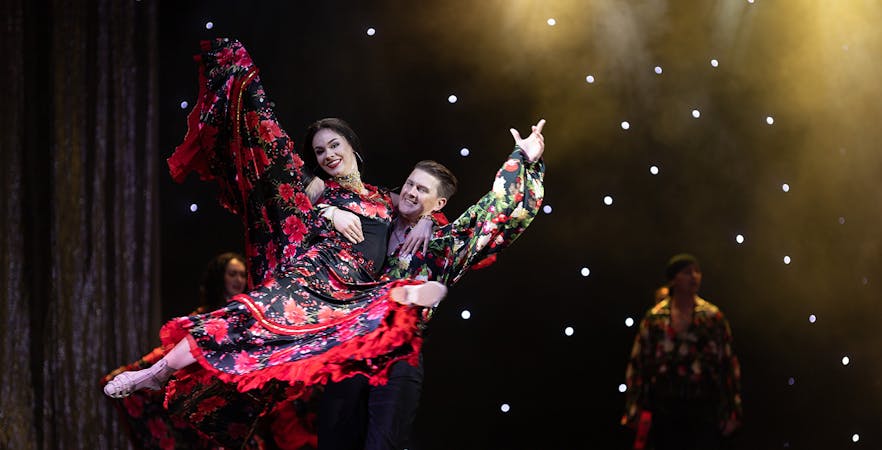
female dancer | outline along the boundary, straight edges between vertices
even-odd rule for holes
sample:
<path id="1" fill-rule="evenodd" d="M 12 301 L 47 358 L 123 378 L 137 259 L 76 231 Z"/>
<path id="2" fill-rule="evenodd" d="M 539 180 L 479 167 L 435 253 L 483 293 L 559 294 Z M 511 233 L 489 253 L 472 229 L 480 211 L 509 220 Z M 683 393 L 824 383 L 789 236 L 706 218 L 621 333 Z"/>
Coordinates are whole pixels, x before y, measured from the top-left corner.
<path id="1" fill-rule="evenodd" d="M 234 297 L 227 306 L 209 313 L 173 319 L 160 330 L 163 344 L 172 350 L 150 368 L 120 374 L 104 387 L 108 396 L 121 397 L 141 388 L 159 389 L 176 371 L 186 368 L 168 388 L 167 404 L 198 398 L 198 405 L 189 405 L 187 420 L 197 425 L 227 402 L 224 398 L 192 390 L 220 381 L 256 398 L 271 396 L 283 388 L 285 401 L 292 401 L 313 386 L 365 373 L 373 383 L 383 383 L 389 365 L 398 360 L 416 361 L 421 343 L 419 335 L 420 306 L 435 305 L 446 293 L 446 287 L 437 282 L 379 281 L 375 278 L 382 265 L 393 208 L 391 194 L 362 182 L 358 170 L 359 144 L 355 133 L 340 119 L 325 119 L 310 126 L 303 155 L 313 155 L 319 168 L 328 176 L 320 202 L 359 214 L 365 239 L 355 246 L 334 230 L 328 220 L 316 213 L 306 191 L 311 177 L 288 135 L 280 127 L 248 53 L 238 41 L 221 39 L 203 43 L 203 53 L 195 58 L 200 64 L 200 96 L 189 117 L 189 134 L 168 161 L 172 176 L 180 182 L 192 170 L 219 183 L 222 204 L 242 217 L 246 230 L 246 252 L 253 290 Z M 230 437 L 246 437 L 252 430 L 224 430 Z"/>
<path id="2" fill-rule="evenodd" d="M 187 424 L 172 418 L 164 407 L 165 390 L 140 390 L 127 397 L 114 399 L 114 403 L 125 422 L 131 442 L 136 448 L 147 449 L 185 448 L 210 448 L 212 444 Z M 192 315 L 205 313 L 223 306 L 234 296 L 244 292 L 246 285 L 247 275 L 244 257 L 235 252 L 226 252 L 216 256 L 209 261 L 204 270 L 199 288 L 199 303 Z M 117 375 L 126 371 L 140 370 L 149 367 L 165 356 L 168 350 L 160 345 L 133 363 L 116 368 L 102 378 L 101 384 L 105 385 Z"/>

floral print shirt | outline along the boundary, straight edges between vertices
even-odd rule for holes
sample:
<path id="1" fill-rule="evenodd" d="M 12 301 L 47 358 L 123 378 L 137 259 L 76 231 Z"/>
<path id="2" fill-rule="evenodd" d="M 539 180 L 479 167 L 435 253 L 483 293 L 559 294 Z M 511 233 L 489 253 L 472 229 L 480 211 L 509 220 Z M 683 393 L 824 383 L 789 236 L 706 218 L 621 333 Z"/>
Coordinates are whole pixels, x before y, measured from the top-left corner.
<path id="1" fill-rule="evenodd" d="M 386 276 L 394 279 L 403 278 L 438 281 L 448 285 L 456 283 L 468 270 L 487 258 L 494 256 L 518 238 L 537 215 L 544 196 L 544 164 L 541 159 L 531 163 L 517 146 L 496 174 L 491 190 L 456 219 L 445 225 L 436 228 L 427 253 L 418 252 L 404 257 L 399 256 L 397 248 L 386 260 Z"/>
<path id="2" fill-rule="evenodd" d="M 729 324 L 722 313 L 714 304 L 697 297 L 692 322 L 686 331 L 678 334 L 671 325 L 671 307 L 669 296 L 650 309 L 642 320 L 634 343 L 626 373 L 626 411 L 623 423 L 634 424 L 642 411 L 655 411 L 676 403 L 691 402 L 709 402 L 714 404 L 721 424 L 730 419 L 741 420 L 740 365 L 733 349 L 733 339 Z"/>

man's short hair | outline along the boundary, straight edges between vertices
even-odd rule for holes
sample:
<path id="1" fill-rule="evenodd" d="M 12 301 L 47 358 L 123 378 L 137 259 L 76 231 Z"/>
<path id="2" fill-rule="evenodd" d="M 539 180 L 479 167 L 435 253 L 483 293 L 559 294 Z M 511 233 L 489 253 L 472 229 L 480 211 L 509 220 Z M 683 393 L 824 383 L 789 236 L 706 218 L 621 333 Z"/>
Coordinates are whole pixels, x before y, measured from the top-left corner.
<path id="1" fill-rule="evenodd" d="M 439 181 L 438 190 L 438 196 L 449 199 L 457 190 L 458 183 L 457 179 L 451 171 L 443 165 L 433 160 L 425 160 L 418 162 L 413 169 L 419 169 L 431 175 Z"/>

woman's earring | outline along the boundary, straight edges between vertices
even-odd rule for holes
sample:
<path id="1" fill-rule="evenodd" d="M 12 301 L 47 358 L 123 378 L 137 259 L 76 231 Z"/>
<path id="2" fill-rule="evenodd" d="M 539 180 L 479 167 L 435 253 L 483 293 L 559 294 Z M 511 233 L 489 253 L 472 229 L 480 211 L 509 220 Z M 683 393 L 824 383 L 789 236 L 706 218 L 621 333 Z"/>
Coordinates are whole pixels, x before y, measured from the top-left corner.
<path id="1" fill-rule="evenodd" d="M 364 161 L 361 155 L 356 150 L 355 155 L 356 157 L 358 162 L 363 163 L 364 163 Z"/>

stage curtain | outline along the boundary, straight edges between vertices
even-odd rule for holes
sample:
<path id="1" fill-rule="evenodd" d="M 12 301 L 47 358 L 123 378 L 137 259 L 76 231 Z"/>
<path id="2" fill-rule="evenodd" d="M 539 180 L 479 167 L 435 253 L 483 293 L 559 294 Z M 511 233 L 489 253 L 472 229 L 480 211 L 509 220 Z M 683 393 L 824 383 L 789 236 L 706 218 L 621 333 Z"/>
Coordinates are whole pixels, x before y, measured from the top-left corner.
<path id="1" fill-rule="evenodd" d="M 0 256 L 4 270 L 0 271 L 0 365 L 0 448 L 19 449 L 43 448 L 116 449 L 130 446 L 117 414 L 98 386 L 102 374 L 152 348 L 159 319 L 158 282 L 158 172 L 161 162 L 158 153 L 156 4 L 152 1 L 61 1 L 5 0 L 2 7 L 3 37 L 0 42 L 3 53 L 0 149 Z"/>

